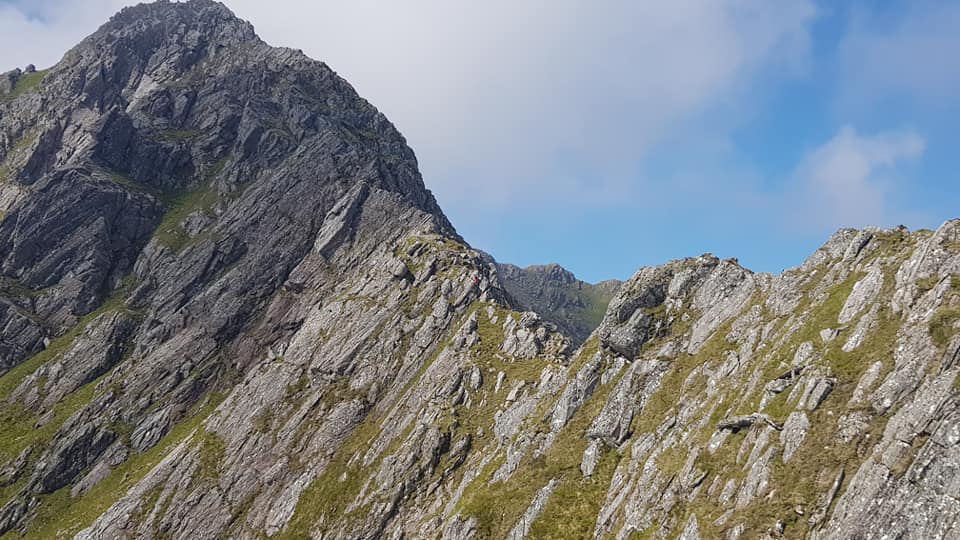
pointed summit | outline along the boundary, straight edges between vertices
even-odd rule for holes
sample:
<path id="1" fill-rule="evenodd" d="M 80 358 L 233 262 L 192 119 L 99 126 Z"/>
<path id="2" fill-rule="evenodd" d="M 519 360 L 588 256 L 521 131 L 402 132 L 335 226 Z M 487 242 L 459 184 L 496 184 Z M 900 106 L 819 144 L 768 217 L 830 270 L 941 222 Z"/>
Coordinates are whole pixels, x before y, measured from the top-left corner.
<path id="1" fill-rule="evenodd" d="M 183 2 L 173 2 L 165 0 L 152 3 L 144 3 L 124 8 L 90 37 L 96 39 L 105 35 L 133 37 L 137 36 L 155 44 L 186 39 L 198 43 L 203 40 L 214 46 L 232 46 L 247 41 L 258 40 L 252 24 L 238 17 L 224 4 L 210 0 L 190 0 Z"/>

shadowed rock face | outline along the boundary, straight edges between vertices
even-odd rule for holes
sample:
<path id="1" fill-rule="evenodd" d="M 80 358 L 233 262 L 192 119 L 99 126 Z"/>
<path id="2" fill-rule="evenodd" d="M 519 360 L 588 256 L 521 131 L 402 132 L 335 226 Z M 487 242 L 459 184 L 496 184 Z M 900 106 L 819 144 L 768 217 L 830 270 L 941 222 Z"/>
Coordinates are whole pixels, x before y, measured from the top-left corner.
<path id="1" fill-rule="evenodd" d="M 772 277 L 708 255 L 641 269 L 617 290 L 589 338 L 572 303 L 575 278 L 555 266 L 522 270 L 498 265 L 461 241 L 420 179 L 413 154 L 395 128 L 327 67 L 294 51 L 269 47 L 219 3 L 196 0 L 128 7 L 48 71 L 0 76 L 0 415 L 0 531 L 36 538 L 584 538 L 880 538 L 949 538 L 960 519 L 960 384 L 960 221 L 947 222 L 936 231 L 841 230 L 800 267 Z"/>

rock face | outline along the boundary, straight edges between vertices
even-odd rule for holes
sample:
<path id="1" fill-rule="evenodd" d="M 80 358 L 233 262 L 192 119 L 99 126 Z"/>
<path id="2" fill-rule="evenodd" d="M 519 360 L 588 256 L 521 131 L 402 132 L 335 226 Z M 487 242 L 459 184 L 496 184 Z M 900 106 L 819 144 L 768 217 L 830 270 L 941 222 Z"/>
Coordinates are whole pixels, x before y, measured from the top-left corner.
<path id="1" fill-rule="evenodd" d="M 553 323 L 577 345 L 583 343 L 597 327 L 601 321 L 608 305 L 622 283 L 616 280 L 609 280 L 594 284 L 584 282 L 576 278 L 571 272 L 556 264 L 523 268 L 508 264 L 496 264 L 500 280 L 504 288 L 521 308 L 539 313 L 545 320 Z"/>
<path id="2" fill-rule="evenodd" d="M 327 67 L 294 51 L 269 47 L 222 5 L 206 0 L 128 7 L 47 71 L 15 71 L 0 77 L 0 426 L 0 534 L 33 538 L 648 538 L 951 538 L 960 522 L 960 221 L 945 222 L 937 231 L 841 230 L 799 268 L 771 277 L 707 255 L 643 269 L 616 291 L 596 329 L 584 341 L 562 321 L 574 279 L 556 268 L 537 278 L 519 277 L 463 243 L 422 183 L 411 151 L 395 128 Z"/>

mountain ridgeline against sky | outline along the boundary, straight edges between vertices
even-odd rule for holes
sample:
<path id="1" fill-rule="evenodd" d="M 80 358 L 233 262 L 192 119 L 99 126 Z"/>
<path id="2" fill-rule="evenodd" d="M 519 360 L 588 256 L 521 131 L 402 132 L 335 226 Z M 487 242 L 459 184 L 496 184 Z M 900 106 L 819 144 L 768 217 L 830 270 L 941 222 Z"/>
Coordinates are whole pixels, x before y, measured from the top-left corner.
<path id="1" fill-rule="evenodd" d="M 260 42 L 251 26 L 211 0 L 141 5 L 125 9 L 46 71 L 20 70 L 0 75 L 0 534 L 0 538 L 322 539 L 723 538 L 951 538 L 960 525 L 960 221 L 949 221 L 936 230 L 840 230 L 800 266 L 775 277 L 708 254 L 641 269 L 626 283 L 585 284 L 558 266 L 519 268 L 497 263 L 460 239 L 419 176 L 415 157 L 395 127 L 322 62 Z"/>
<path id="2" fill-rule="evenodd" d="M 496 264 L 501 284 L 521 308 L 536 312 L 549 321 L 555 323 L 562 332 L 570 338 L 575 346 L 582 344 L 597 327 L 602 319 L 607 306 L 621 284 L 619 280 L 609 280 L 596 284 L 586 283 L 578 279 L 569 271 L 555 264 L 522 268 L 509 264 Z"/>

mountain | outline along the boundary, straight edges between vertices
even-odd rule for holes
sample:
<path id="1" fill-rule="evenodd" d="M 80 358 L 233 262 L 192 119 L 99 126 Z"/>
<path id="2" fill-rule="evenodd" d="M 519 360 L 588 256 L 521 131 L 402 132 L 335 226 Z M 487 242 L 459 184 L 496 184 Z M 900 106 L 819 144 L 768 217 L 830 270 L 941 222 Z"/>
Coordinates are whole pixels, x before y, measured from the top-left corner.
<path id="1" fill-rule="evenodd" d="M 571 338 L 573 345 L 578 346 L 584 342 L 601 321 L 607 306 L 621 284 L 620 280 L 609 280 L 594 284 L 586 283 L 576 278 L 574 274 L 556 264 L 531 266 L 526 268 L 520 268 L 514 265 L 496 263 L 500 282 L 521 308 L 538 313 L 546 320 L 557 325 L 560 331 Z"/>
<path id="2" fill-rule="evenodd" d="M 0 76 L 0 212 L 0 534 L 4 538 L 638 538 L 951 538 L 960 522 L 960 220 L 948 221 L 935 231 L 840 230 L 799 267 L 773 277 L 709 255 L 642 268 L 615 292 L 598 325 L 579 347 L 577 333 L 595 304 L 571 292 L 577 280 L 557 267 L 516 271 L 470 248 L 456 233 L 421 180 L 413 153 L 395 127 L 322 62 L 260 42 L 251 26 L 211 0 L 141 5 L 125 9 L 46 71 L 16 71 Z"/>

